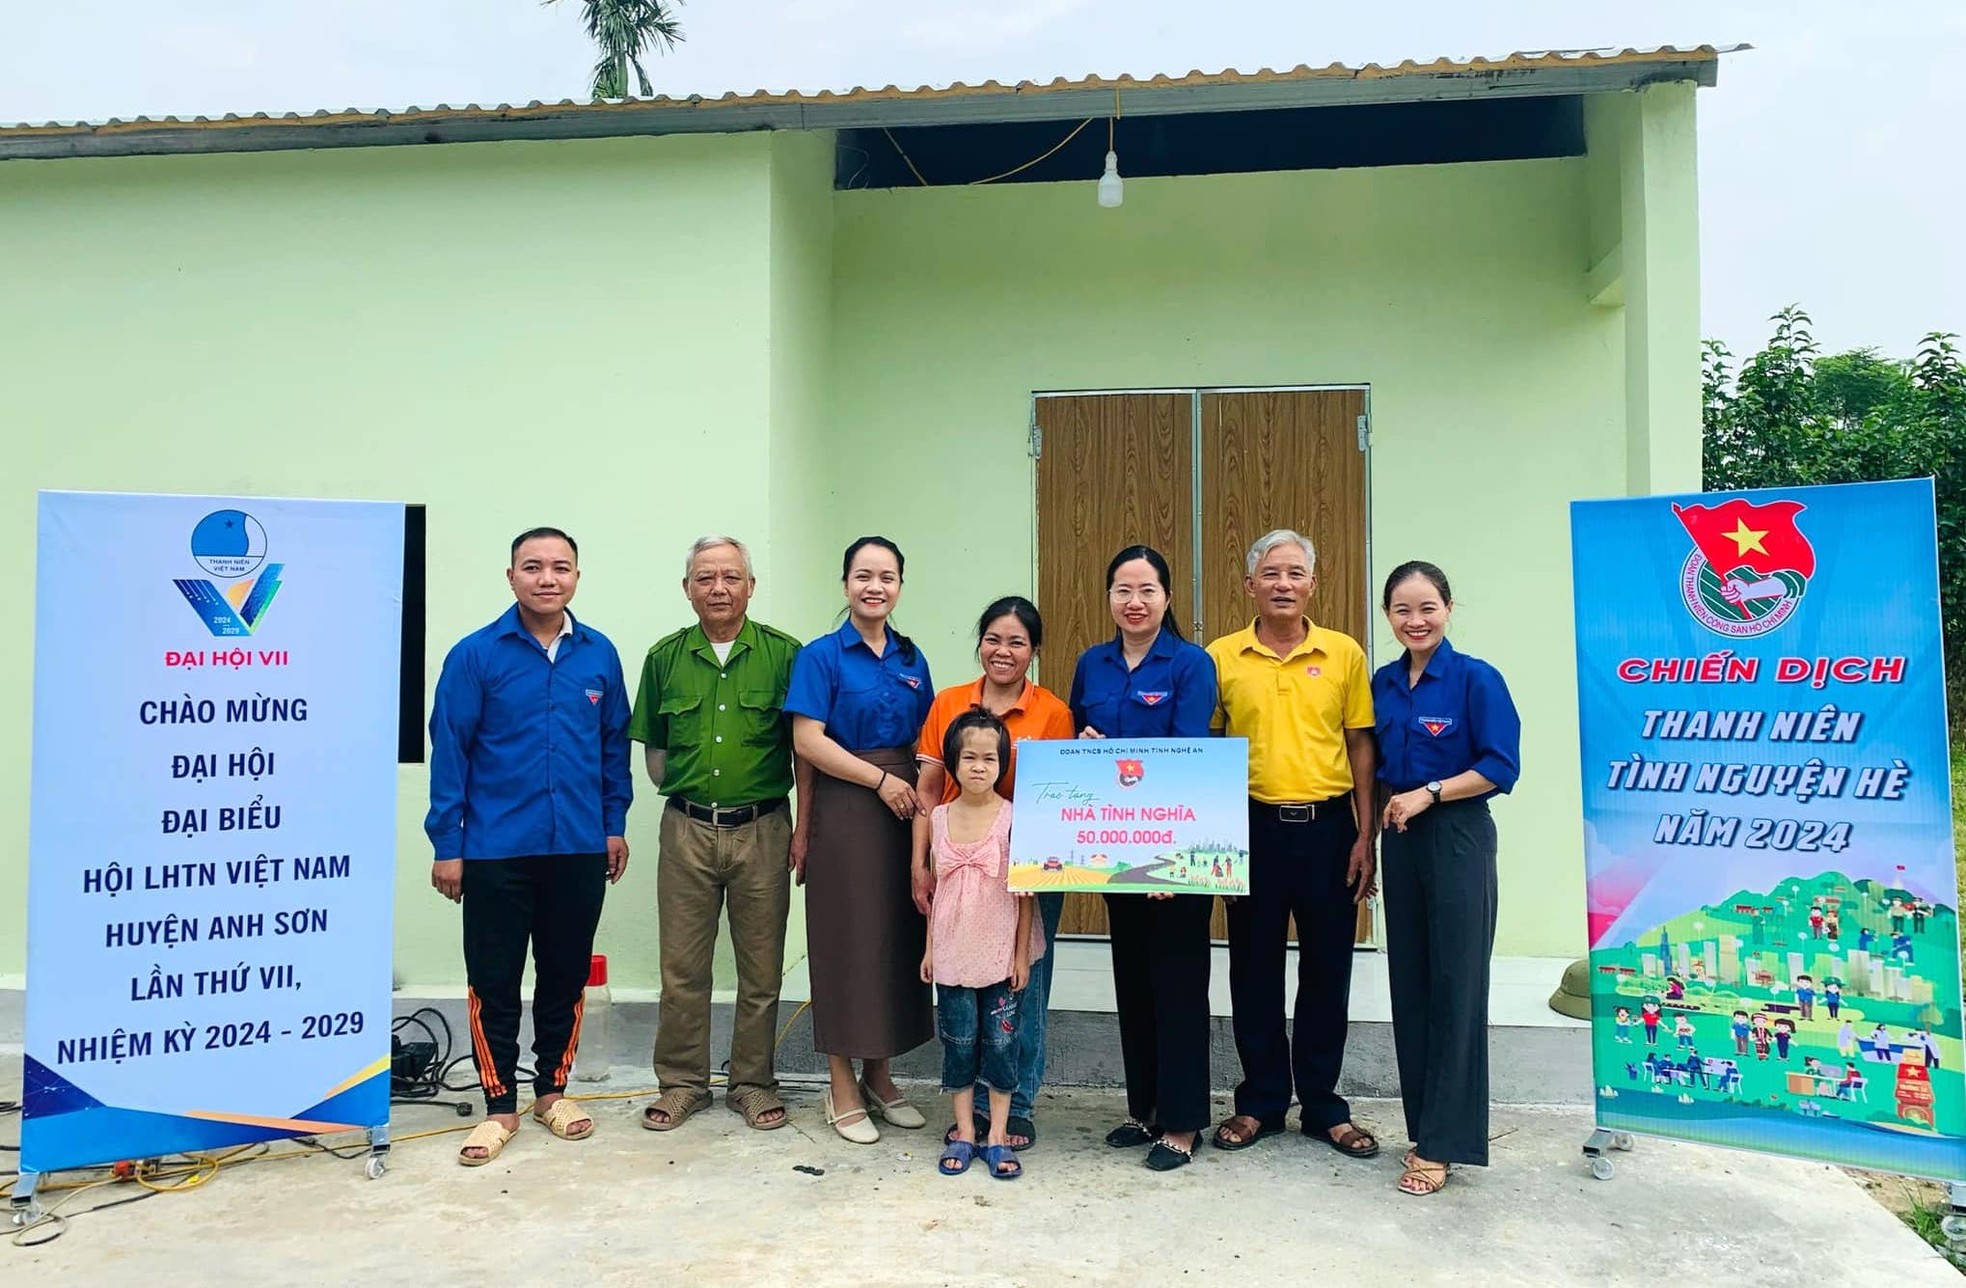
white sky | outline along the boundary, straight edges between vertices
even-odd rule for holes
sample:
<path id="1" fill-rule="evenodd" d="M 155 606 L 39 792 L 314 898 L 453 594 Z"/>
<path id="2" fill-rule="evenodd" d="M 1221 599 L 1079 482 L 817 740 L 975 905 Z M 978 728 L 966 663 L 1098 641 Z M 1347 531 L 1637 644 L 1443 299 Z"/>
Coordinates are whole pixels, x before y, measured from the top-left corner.
<path id="1" fill-rule="evenodd" d="M 661 93 L 1073 77 L 1503 53 L 1521 49 L 1748 42 L 1757 48 L 1723 60 L 1718 88 L 1701 93 L 1704 328 L 1739 350 L 1758 347 L 1775 308 L 1802 302 L 1828 349 L 1869 345 L 1906 357 L 1925 330 L 1966 331 L 1966 255 L 1958 230 L 1965 215 L 1966 4 L 1958 0 L 1388 0 L 1369 6 L 1350 0 L 716 0 L 693 0 L 680 8 L 687 43 L 649 69 Z M 583 96 L 592 56 L 571 0 L 109 0 L 0 0 L 0 121 L 521 101 Z"/>

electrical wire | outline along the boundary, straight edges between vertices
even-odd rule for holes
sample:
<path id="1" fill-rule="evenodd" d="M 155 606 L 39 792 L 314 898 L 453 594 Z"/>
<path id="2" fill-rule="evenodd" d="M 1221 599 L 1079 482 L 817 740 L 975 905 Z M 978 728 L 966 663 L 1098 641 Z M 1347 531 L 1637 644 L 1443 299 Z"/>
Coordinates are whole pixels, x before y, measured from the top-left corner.
<path id="1" fill-rule="evenodd" d="M 969 186 L 977 186 L 991 183 L 1014 176 L 1043 162 L 1061 150 L 1097 118 L 1088 118 L 1081 122 L 1054 146 L 1041 155 L 1014 168 L 986 178 L 970 181 Z"/>
<path id="2" fill-rule="evenodd" d="M 977 186 L 990 184 L 1017 175 L 1038 165 L 1056 154 L 1071 142 L 1097 118 L 1087 118 L 1076 126 L 1057 143 L 1040 155 L 1013 168 L 991 176 L 968 181 L 966 186 Z M 921 186 L 930 186 L 926 179 L 889 129 L 882 126 L 883 133 Z"/>

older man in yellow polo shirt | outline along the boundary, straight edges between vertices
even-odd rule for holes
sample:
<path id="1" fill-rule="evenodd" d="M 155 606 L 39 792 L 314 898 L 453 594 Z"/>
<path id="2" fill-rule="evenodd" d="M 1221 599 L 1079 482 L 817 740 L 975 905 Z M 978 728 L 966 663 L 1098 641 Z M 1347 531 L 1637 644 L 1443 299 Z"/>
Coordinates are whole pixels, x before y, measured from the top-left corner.
<path id="1" fill-rule="evenodd" d="M 1360 1160 L 1378 1154 L 1379 1141 L 1351 1121 L 1350 1107 L 1336 1092 L 1346 1038 L 1356 906 L 1374 890 L 1374 722 L 1369 673 L 1361 644 L 1344 634 L 1312 624 L 1306 611 L 1315 586 L 1315 551 L 1308 537 L 1279 529 L 1260 538 L 1247 553 L 1245 588 L 1258 610 L 1252 625 L 1209 644 L 1220 682 L 1214 730 L 1250 742 L 1250 893 L 1228 905 L 1233 1026 L 1244 1077 L 1235 1092 L 1235 1113 L 1217 1127 L 1217 1147 L 1238 1151 L 1284 1129 L 1294 1080 L 1302 1133 Z M 1291 1035 L 1284 1030 L 1284 975 L 1289 921 L 1294 914 L 1298 938 L 1298 989 Z"/>

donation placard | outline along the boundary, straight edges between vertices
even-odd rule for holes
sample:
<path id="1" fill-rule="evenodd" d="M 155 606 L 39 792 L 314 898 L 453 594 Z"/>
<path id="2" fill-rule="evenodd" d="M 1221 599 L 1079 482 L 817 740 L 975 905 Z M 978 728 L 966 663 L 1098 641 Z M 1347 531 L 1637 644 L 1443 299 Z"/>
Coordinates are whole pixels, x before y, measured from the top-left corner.
<path id="1" fill-rule="evenodd" d="M 387 1123 L 392 923 L 404 506 L 385 503 L 43 492 L 39 501 L 22 1171 L 35 1173 Z"/>
<path id="2" fill-rule="evenodd" d="M 1240 738 L 1115 740 L 1089 738 L 1076 740 L 1026 740 L 1018 743 L 1018 792 L 1011 835 L 1010 888 L 1019 892 L 1188 893 L 1239 895 L 1248 893 L 1248 743 Z"/>
<path id="3" fill-rule="evenodd" d="M 1918 481 L 1575 503 L 1572 522 L 1597 1120 L 1603 1127 L 1947 1180 L 1966 1179 L 1966 1084 L 1962 1080 L 1960 944 L 1951 815 L 1933 485 Z"/>

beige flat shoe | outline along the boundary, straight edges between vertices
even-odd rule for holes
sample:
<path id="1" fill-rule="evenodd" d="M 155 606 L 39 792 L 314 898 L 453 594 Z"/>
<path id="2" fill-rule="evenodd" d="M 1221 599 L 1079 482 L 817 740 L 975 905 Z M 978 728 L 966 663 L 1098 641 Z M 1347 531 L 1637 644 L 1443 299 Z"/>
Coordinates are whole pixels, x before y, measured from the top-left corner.
<path id="1" fill-rule="evenodd" d="M 851 1109 L 844 1114 L 835 1114 L 832 1094 L 830 1088 L 824 1093 L 823 1104 L 826 1120 L 843 1139 L 856 1144 L 869 1145 L 879 1142 L 880 1130 L 873 1124 L 866 1108 Z"/>
<path id="2" fill-rule="evenodd" d="M 860 1087 L 865 1102 L 871 1109 L 892 1126 L 903 1129 L 916 1130 L 926 1127 L 926 1120 L 922 1113 L 906 1101 L 905 1097 L 899 1095 L 892 1101 L 882 1101 L 863 1080 Z"/>

